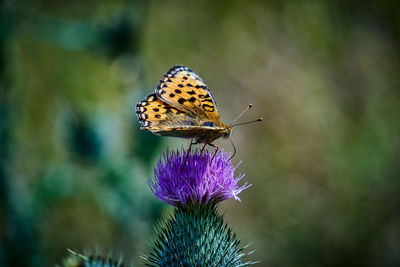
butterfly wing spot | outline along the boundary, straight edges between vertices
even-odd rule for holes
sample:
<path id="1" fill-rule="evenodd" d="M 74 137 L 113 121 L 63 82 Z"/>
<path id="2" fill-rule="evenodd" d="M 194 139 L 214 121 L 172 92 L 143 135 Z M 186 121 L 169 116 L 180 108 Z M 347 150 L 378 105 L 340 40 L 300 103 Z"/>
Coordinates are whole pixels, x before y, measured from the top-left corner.
<path id="1" fill-rule="evenodd" d="M 210 105 L 206 104 L 203 104 L 202 106 L 204 110 L 208 111 L 209 112 L 213 112 L 214 111 L 214 107 Z"/>
<path id="2" fill-rule="evenodd" d="M 204 95 L 200 95 L 202 94 L 198 95 L 200 99 L 205 99 L 209 98 L 209 95 L 208 94 Z"/>

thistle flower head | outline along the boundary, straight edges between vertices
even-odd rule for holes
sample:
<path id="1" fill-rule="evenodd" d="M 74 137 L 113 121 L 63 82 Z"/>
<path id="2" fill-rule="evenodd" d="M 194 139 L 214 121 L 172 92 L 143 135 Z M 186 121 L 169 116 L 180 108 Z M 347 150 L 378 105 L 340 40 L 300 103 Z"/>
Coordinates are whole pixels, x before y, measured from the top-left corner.
<path id="1" fill-rule="evenodd" d="M 158 198 L 167 203 L 176 206 L 180 204 L 186 205 L 189 203 L 207 203 L 211 201 L 220 201 L 232 198 L 240 201 L 238 194 L 242 191 L 250 186 L 246 183 L 239 187 L 238 182 L 242 179 L 244 175 L 240 175 L 236 177 L 234 173 L 237 167 L 234 167 L 229 159 L 230 155 L 222 151 L 215 154 L 209 151 L 201 152 L 199 150 L 189 153 L 183 149 L 171 152 L 167 150 L 159 160 L 155 169 L 154 180 L 149 181 L 150 188 Z"/>

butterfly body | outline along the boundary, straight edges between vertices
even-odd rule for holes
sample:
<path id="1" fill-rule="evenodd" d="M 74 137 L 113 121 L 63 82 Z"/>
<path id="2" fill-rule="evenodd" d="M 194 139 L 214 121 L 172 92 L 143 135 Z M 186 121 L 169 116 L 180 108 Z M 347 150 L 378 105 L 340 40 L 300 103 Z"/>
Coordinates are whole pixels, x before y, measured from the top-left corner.
<path id="1" fill-rule="evenodd" d="M 183 138 L 194 139 L 196 143 L 207 143 L 207 144 L 211 143 L 217 139 L 221 137 L 229 138 L 229 134 L 226 134 L 226 132 L 229 132 L 229 129 L 220 127 L 214 127 L 194 126 L 189 127 L 178 127 L 172 130 L 153 131 L 155 134 L 163 136 L 179 137 Z"/>
<path id="2" fill-rule="evenodd" d="M 168 71 L 161 79 L 154 93 L 150 94 L 136 105 L 136 114 L 141 125 L 141 129 L 150 131 L 157 135 L 194 139 L 196 143 L 201 143 L 210 144 L 215 140 L 221 137 L 227 138 L 230 136 L 232 128 L 220 121 L 219 114 L 215 100 L 211 92 L 207 86 L 198 75 L 188 68 L 183 66 L 175 66 Z"/>

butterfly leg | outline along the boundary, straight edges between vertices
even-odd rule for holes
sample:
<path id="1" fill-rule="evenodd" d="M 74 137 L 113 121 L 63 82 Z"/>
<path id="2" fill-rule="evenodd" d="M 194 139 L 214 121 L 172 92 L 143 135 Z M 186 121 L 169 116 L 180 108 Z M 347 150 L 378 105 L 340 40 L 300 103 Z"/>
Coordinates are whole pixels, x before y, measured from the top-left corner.
<path id="1" fill-rule="evenodd" d="M 181 169 L 180 173 L 182 173 L 183 169 L 186 164 L 190 151 L 191 153 L 191 148 L 194 143 L 193 142 L 193 137 L 190 141 L 190 144 L 187 152 L 185 156 L 185 161 L 184 159 L 183 165 Z"/>
<path id="2" fill-rule="evenodd" d="M 202 154 L 207 144 L 208 143 L 205 143 L 202 148 L 200 154 Z"/>
<path id="3" fill-rule="evenodd" d="M 219 149 L 219 146 L 218 146 L 214 144 L 208 143 L 209 146 L 216 148 L 213 155 L 211 160 L 210 163 L 211 164 L 213 160 Z"/>

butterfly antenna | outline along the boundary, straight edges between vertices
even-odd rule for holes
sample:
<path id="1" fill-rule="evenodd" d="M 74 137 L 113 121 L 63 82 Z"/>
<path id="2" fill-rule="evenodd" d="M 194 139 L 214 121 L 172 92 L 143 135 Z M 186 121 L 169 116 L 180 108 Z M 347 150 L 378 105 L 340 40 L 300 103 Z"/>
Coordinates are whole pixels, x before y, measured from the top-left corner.
<path id="1" fill-rule="evenodd" d="M 259 118 L 256 120 L 250 121 L 248 122 L 238 123 L 230 126 L 233 127 L 240 125 L 248 124 L 256 122 L 263 121 L 263 118 L 259 117 L 261 118 Z"/>
<path id="2" fill-rule="evenodd" d="M 251 104 L 249 104 L 234 120 L 229 123 L 229 125 L 231 125 L 236 121 L 246 112 L 251 109 L 253 105 Z"/>
<path id="3" fill-rule="evenodd" d="M 234 151 L 233 155 L 229 158 L 229 162 L 236 154 L 236 149 L 234 144 L 231 138 L 229 138 L 229 140 L 233 147 Z"/>

